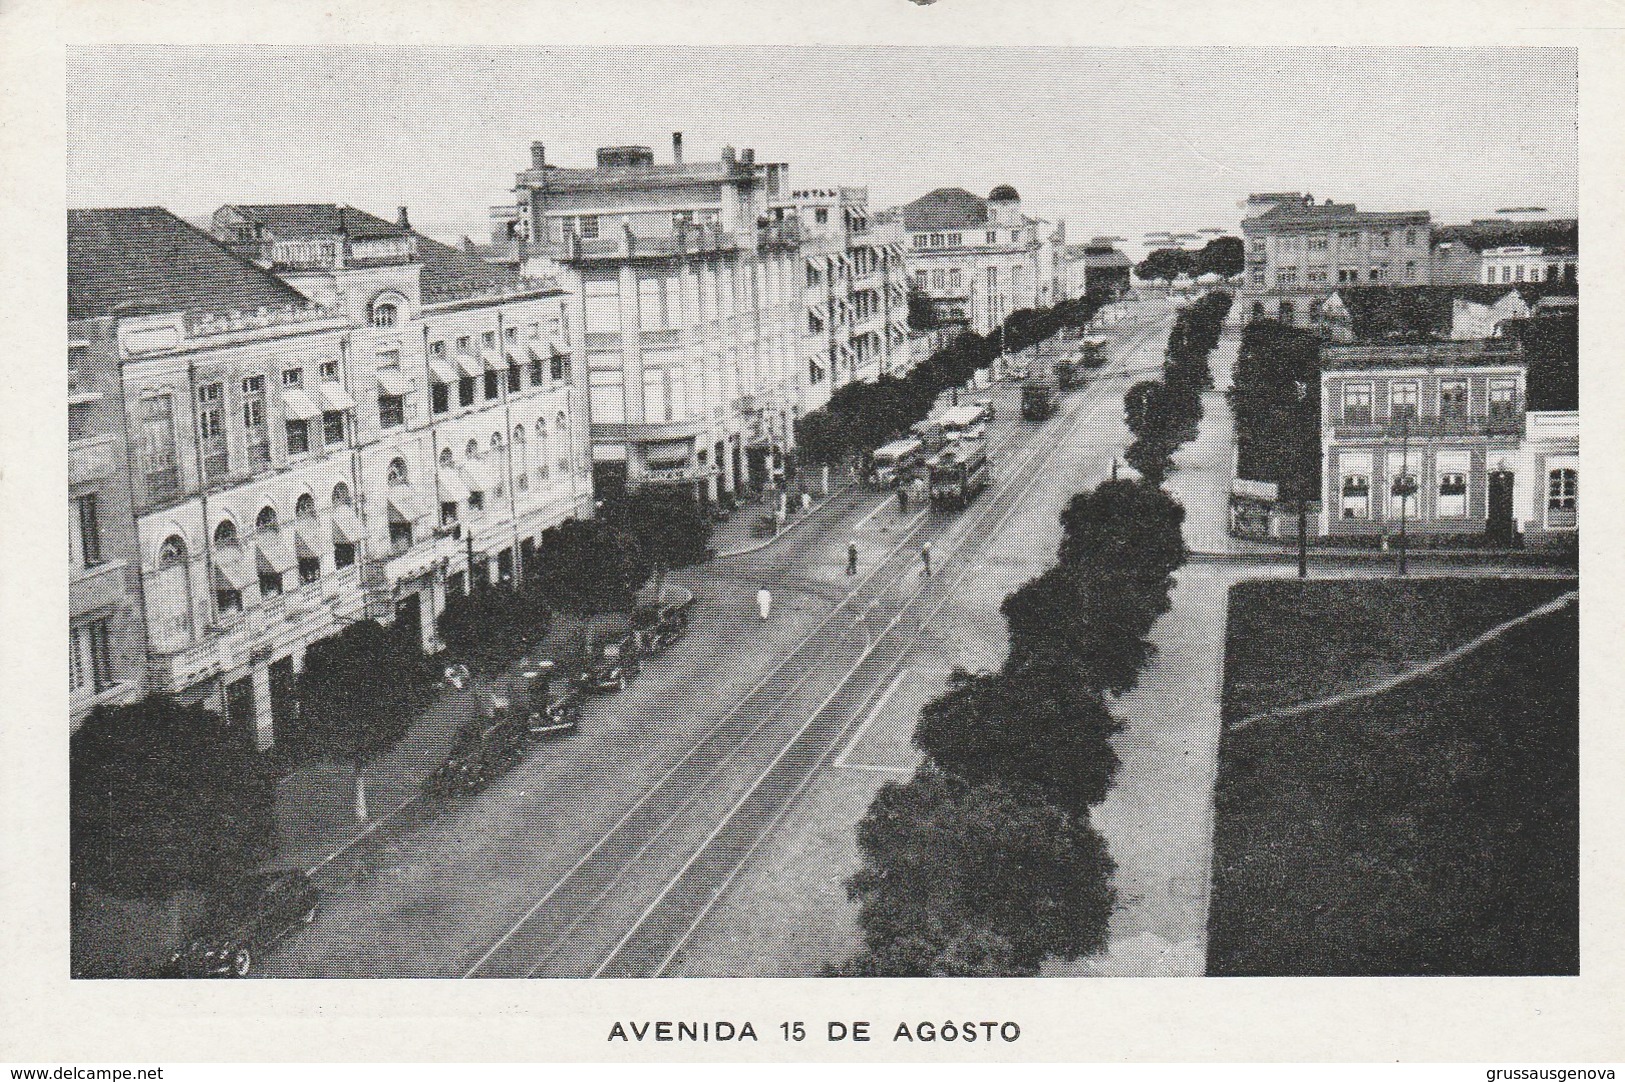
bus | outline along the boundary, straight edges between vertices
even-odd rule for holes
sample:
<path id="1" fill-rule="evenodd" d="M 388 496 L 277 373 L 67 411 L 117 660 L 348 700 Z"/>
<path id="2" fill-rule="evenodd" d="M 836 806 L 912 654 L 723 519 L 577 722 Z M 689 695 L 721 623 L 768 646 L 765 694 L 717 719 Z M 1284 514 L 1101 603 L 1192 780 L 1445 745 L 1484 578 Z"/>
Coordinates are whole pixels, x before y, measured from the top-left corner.
<path id="1" fill-rule="evenodd" d="M 900 483 L 905 483 L 918 469 L 924 458 L 924 444 L 918 439 L 909 438 L 896 440 L 876 450 L 871 457 L 872 463 L 869 475 L 869 483 L 877 487 L 892 487 Z"/>
<path id="2" fill-rule="evenodd" d="M 935 420 L 940 423 L 947 440 L 978 440 L 984 437 L 988 411 L 986 406 L 978 404 L 969 404 L 952 407 L 943 411 Z"/>
<path id="3" fill-rule="evenodd" d="M 1025 383 L 1022 388 L 1021 410 L 1023 419 L 1030 422 L 1041 422 L 1048 419 L 1053 414 L 1055 393 L 1053 386 L 1047 381 L 1036 380 Z"/>
<path id="4" fill-rule="evenodd" d="M 989 484 L 991 477 L 990 462 L 984 446 L 967 444 L 947 448 L 932 459 L 929 468 L 930 497 L 934 505 L 962 508 Z"/>

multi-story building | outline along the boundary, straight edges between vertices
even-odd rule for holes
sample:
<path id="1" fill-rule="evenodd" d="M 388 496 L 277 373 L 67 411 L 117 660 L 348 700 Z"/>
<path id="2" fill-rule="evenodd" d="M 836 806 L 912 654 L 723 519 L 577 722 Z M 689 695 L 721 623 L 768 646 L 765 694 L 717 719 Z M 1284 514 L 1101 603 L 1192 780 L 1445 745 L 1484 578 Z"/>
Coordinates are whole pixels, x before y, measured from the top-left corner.
<path id="1" fill-rule="evenodd" d="M 563 168 L 547 163 L 544 145 L 534 142 L 530 167 L 516 175 L 517 203 L 492 209 L 493 239 L 511 262 L 561 268 L 575 292 L 590 394 L 592 450 L 601 490 L 660 483 L 691 485 L 702 500 L 714 500 L 779 470 L 792 442 L 808 365 L 803 350 L 807 318 L 797 222 L 774 205 L 790 196 L 786 164 L 756 162 L 753 150 L 725 147 L 719 160 L 685 162 L 680 134 L 673 136 L 673 162 L 656 164 L 650 147 L 603 147 L 594 168 Z"/>
<path id="2" fill-rule="evenodd" d="M 332 204 L 226 205 L 214 214 L 213 232 L 223 243 L 342 316 L 348 325 L 346 379 L 355 402 L 353 471 L 362 509 L 362 580 L 375 613 L 415 629 L 427 649 L 435 647 L 434 624 L 448 593 L 464 593 L 473 582 L 513 582 L 533 563 L 545 531 L 593 509 L 584 394 L 573 357 L 570 300 L 555 280 L 523 278 L 412 231 L 404 207 L 395 222 Z"/>
<path id="3" fill-rule="evenodd" d="M 1505 218 L 1475 220 L 1467 225 L 1437 227 L 1433 236 L 1432 263 L 1433 282 L 1452 284 L 1517 285 L 1528 283 L 1571 286 L 1577 285 L 1578 228 L 1576 219 L 1517 220 Z"/>
<path id="4" fill-rule="evenodd" d="M 1066 288 L 1057 281 L 1065 265 L 1065 223 L 1055 229 L 1022 213 L 1020 195 L 1010 185 L 998 185 L 985 200 L 961 188 L 938 188 L 899 209 L 908 240 L 904 251 L 914 287 L 932 301 L 939 321 L 959 324 L 979 334 L 989 333 L 1015 310 L 1050 305 L 1064 298 Z"/>
<path id="5" fill-rule="evenodd" d="M 1361 212 L 1352 204 L 1341 204 L 1300 193 L 1265 193 L 1249 195 L 1242 224 L 1247 253 L 1240 300 L 1245 319 L 1273 318 L 1289 324 L 1308 324 L 1318 319 L 1320 307 L 1334 290 L 1359 285 L 1427 285 L 1431 280 L 1430 238 L 1431 217 L 1428 211 L 1388 212 Z"/>
<path id="6" fill-rule="evenodd" d="M 129 443 L 126 465 L 135 541 L 123 555 L 137 571 L 145 627 L 148 688 L 217 708 L 244 740 L 270 745 L 276 725 L 291 718 L 295 672 L 306 646 L 363 614 L 362 538 L 356 517 L 355 422 L 345 358 L 348 324 L 338 312 L 314 304 L 276 276 L 242 261 L 201 231 L 158 208 L 73 211 L 69 215 L 70 313 L 111 312 L 102 325 L 107 357 L 118 366 L 118 406 Z"/>
<path id="7" fill-rule="evenodd" d="M 801 238 L 801 273 L 805 314 L 801 351 L 807 362 L 800 404 L 803 414 L 824 404 L 836 388 L 852 381 L 875 381 L 881 374 L 900 375 L 909 369 L 908 282 L 904 261 L 901 223 L 873 220 L 868 211 L 867 188 L 798 189 L 774 208 L 795 217 Z"/>
<path id="8" fill-rule="evenodd" d="M 74 729 L 97 704 L 128 702 L 146 689 L 145 633 L 140 602 L 140 564 L 131 499 L 115 317 L 111 312 L 126 300 L 81 273 L 70 275 L 68 369 L 69 423 L 68 468 L 69 483 L 70 721 Z M 70 211 L 69 239 L 84 235 L 73 224 L 79 213 Z"/>
<path id="9" fill-rule="evenodd" d="M 1515 518 L 1517 529 L 1528 544 L 1548 546 L 1573 545 L 1578 532 L 1579 419 L 1576 410 L 1529 411 L 1526 416 L 1526 429 L 1514 487 Z"/>
<path id="10" fill-rule="evenodd" d="M 1533 505 L 1533 496 L 1520 502 L 1522 443 L 1524 433 L 1526 369 L 1521 345 L 1514 340 L 1430 341 L 1392 345 L 1327 346 L 1322 348 L 1321 409 L 1323 472 L 1321 535 L 1393 535 L 1404 521 L 1407 530 L 1417 534 L 1482 536 L 1494 543 L 1511 543 L 1516 535 L 1519 510 Z"/>

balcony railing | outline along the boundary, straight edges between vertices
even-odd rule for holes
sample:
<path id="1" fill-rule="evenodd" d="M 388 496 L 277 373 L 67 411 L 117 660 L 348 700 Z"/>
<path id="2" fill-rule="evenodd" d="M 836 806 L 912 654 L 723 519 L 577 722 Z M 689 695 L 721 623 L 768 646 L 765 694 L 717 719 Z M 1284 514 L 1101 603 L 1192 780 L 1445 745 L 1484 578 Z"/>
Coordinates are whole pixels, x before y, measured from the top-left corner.
<path id="1" fill-rule="evenodd" d="M 1396 441 L 1408 438 L 1417 439 L 1498 435 L 1519 435 L 1523 432 L 1524 416 L 1521 407 L 1514 411 L 1497 411 L 1487 414 L 1467 415 L 1425 416 L 1408 418 L 1374 418 L 1344 415 L 1334 417 L 1330 423 L 1337 438 L 1379 438 Z"/>

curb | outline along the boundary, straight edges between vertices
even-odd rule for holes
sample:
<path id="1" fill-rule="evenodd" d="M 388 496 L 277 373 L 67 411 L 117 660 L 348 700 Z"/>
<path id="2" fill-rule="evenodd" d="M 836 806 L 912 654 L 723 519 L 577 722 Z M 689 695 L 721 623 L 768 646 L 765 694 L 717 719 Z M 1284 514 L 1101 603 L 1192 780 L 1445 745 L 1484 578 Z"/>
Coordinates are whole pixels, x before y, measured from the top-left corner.
<path id="1" fill-rule="evenodd" d="M 849 481 L 831 490 L 830 494 L 812 505 L 808 510 L 786 524 L 784 528 L 776 532 L 772 537 L 745 547 L 717 553 L 713 556 L 712 561 L 738 557 L 755 553 L 775 543 L 800 525 L 813 517 L 816 513 L 838 497 L 854 487 L 854 483 Z"/>

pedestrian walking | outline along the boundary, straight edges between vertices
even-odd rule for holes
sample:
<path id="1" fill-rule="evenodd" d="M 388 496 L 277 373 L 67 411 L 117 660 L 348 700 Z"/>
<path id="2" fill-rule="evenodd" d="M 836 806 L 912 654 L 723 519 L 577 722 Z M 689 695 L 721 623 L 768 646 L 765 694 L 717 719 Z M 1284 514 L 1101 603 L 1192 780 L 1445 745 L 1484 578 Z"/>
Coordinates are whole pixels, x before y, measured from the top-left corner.
<path id="1" fill-rule="evenodd" d="M 906 514 L 908 510 L 908 488 L 906 483 L 899 485 L 897 493 L 900 512 Z"/>
<path id="2" fill-rule="evenodd" d="M 922 574 L 924 578 L 933 576 L 931 554 L 931 543 L 927 541 L 922 546 L 921 553 L 923 568 Z"/>
<path id="3" fill-rule="evenodd" d="M 769 618 L 772 600 L 770 592 L 765 586 L 757 591 L 757 602 L 761 620 L 765 622 Z"/>
<path id="4" fill-rule="evenodd" d="M 801 495 L 801 504 L 803 513 L 809 512 L 811 508 L 813 500 L 810 493 L 804 491 Z"/>
<path id="5" fill-rule="evenodd" d="M 858 556 L 858 547 L 855 541 L 849 542 L 847 557 L 847 567 L 846 574 L 850 576 L 857 574 Z"/>

